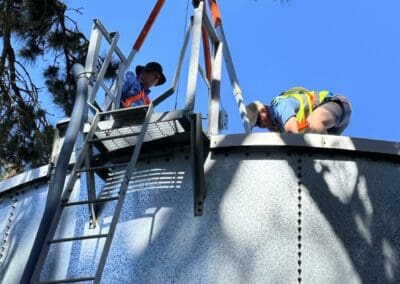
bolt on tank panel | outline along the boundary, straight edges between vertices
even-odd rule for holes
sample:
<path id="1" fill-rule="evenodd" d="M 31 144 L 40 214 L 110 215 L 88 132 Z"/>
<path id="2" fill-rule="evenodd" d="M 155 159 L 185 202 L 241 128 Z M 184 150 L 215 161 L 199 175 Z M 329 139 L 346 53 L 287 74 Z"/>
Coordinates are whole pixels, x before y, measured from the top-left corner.
<path id="1" fill-rule="evenodd" d="M 303 273 L 304 279 L 313 279 L 318 282 L 365 283 L 392 283 L 400 281 L 400 206 L 400 165 L 389 161 L 364 158 L 354 158 L 343 156 L 330 157 L 320 155 L 303 160 L 302 196 L 303 220 L 304 235 L 302 240 L 303 244 Z"/>

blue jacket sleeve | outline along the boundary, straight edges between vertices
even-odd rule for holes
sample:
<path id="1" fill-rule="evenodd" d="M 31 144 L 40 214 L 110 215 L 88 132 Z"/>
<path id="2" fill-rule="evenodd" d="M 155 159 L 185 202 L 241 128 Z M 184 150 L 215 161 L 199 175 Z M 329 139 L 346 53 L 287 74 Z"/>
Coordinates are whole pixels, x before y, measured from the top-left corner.
<path id="1" fill-rule="evenodd" d="M 138 79 L 134 74 L 132 71 L 128 71 L 126 74 L 124 82 L 122 88 L 121 102 L 127 98 L 137 94 L 140 90 L 141 88 L 140 83 Z"/>
<path id="2" fill-rule="evenodd" d="M 292 98 L 286 98 L 279 100 L 273 104 L 273 120 L 280 130 L 283 131 L 284 126 L 288 120 L 292 117 L 295 117 L 299 108 L 299 103 L 296 99 Z"/>

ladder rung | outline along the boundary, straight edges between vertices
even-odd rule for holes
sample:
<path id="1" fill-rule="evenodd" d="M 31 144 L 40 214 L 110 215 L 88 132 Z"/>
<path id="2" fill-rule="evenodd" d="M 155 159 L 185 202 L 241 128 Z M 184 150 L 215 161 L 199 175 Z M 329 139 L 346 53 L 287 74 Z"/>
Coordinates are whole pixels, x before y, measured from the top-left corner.
<path id="1" fill-rule="evenodd" d="M 137 136 L 141 133 L 139 132 L 132 132 L 134 133 L 120 134 L 122 135 L 109 136 L 101 138 L 96 138 L 88 140 L 88 142 L 96 142 L 108 140 L 124 138 L 128 137 Z"/>
<path id="2" fill-rule="evenodd" d="M 61 205 L 66 207 L 69 206 L 80 205 L 89 204 L 93 204 L 105 202 L 116 200 L 118 200 L 119 196 L 115 196 L 113 197 L 103 198 L 92 200 L 87 200 L 72 202 L 66 203 L 64 203 Z"/>
<path id="3" fill-rule="evenodd" d="M 81 169 L 76 171 L 77 173 L 80 172 L 84 172 L 100 170 L 105 169 L 111 169 L 126 166 L 129 164 L 127 163 L 120 163 L 118 164 L 117 164 L 101 166 L 86 168 Z"/>
<path id="4" fill-rule="evenodd" d="M 72 237 L 68 238 L 54 239 L 47 242 L 49 243 L 56 243 L 72 241 L 81 240 L 91 239 L 100 238 L 104 238 L 108 236 L 108 234 L 100 234 L 96 235 L 85 236 L 77 237 Z"/>
<path id="5" fill-rule="evenodd" d="M 88 281 L 94 281 L 95 279 L 95 277 L 80 277 L 80 278 L 62 279 L 58 280 L 46 281 L 40 282 L 40 284 L 45 284 L 62 283 L 72 283 Z"/>

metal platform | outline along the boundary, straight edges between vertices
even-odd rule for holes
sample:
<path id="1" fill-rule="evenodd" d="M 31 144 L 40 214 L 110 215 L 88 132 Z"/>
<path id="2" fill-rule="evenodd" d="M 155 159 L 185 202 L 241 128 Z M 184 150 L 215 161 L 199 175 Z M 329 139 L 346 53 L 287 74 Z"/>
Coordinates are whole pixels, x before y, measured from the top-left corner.
<path id="1" fill-rule="evenodd" d="M 90 141 L 102 152 L 112 152 L 136 145 L 138 136 L 141 130 L 142 126 L 140 122 L 142 118 L 140 109 L 143 109 L 143 113 L 145 114 L 146 107 L 120 109 L 116 111 L 102 113 L 102 117 L 108 117 L 108 120 L 99 122 L 98 129 L 94 134 L 94 138 Z M 160 113 L 154 113 L 150 121 L 150 123 L 143 142 L 149 142 L 187 132 L 190 130 L 190 123 L 181 109 L 176 111 Z M 84 127 L 87 132 L 89 127 Z"/>

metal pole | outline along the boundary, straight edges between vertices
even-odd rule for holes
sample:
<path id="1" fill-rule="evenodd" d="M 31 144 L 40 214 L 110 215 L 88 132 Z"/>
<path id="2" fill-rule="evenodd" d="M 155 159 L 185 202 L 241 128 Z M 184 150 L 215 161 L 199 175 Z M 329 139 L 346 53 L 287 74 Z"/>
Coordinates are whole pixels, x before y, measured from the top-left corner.
<path id="1" fill-rule="evenodd" d="M 183 43 L 180 53 L 177 66 L 174 74 L 172 87 L 162 94 L 153 100 L 153 106 L 155 107 L 174 93 L 175 93 L 177 87 L 181 72 L 181 70 L 187 47 L 189 41 L 193 23 L 193 19 L 191 18 L 188 26 L 185 33 L 185 37 Z"/>
<path id="2" fill-rule="evenodd" d="M 221 83 L 222 63 L 223 43 L 221 42 L 218 44 L 216 44 L 215 52 L 213 62 L 212 70 L 211 91 L 211 95 L 209 104 L 208 135 L 217 135 L 219 130 L 219 121 L 220 99 L 220 87 Z"/>
<path id="3" fill-rule="evenodd" d="M 184 41 L 182 46 L 178 61 L 178 65 L 175 72 L 173 80 L 173 84 L 174 90 L 175 90 L 178 83 L 181 72 L 181 70 L 183 63 L 186 51 L 189 41 L 193 25 L 193 17 L 191 17 L 189 24 L 186 30 L 185 35 Z"/>
<path id="4" fill-rule="evenodd" d="M 92 201 L 96 199 L 96 187 L 94 171 L 87 171 L 86 174 L 86 182 L 88 201 Z M 95 209 L 95 204 L 90 203 L 89 202 L 88 207 L 90 218 L 90 228 L 95 228 L 97 224 L 97 213 Z M 85 157 L 85 167 L 90 169 L 91 165 L 91 161 L 93 157 L 93 145 L 90 143 L 87 153 Z"/>
<path id="5" fill-rule="evenodd" d="M 241 89 L 238 80 L 236 72 L 234 67 L 232 58 L 230 53 L 229 48 L 224 32 L 222 25 L 221 14 L 216 0 L 208 0 L 214 24 L 215 27 L 220 37 L 220 38 L 224 45 L 223 53 L 225 62 L 235 98 L 241 117 L 242 122 L 246 133 L 251 133 L 251 129 L 247 115 L 246 109 L 243 98 Z"/>
<path id="6" fill-rule="evenodd" d="M 93 27 L 89 43 L 88 51 L 85 64 L 85 71 L 92 74 L 96 72 L 101 43 L 101 38 L 102 34 L 99 28 L 96 23 L 93 26 Z"/>
<path id="7" fill-rule="evenodd" d="M 84 111 L 86 107 L 86 103 L 88 91 L 88 85 L 89 81 L 86 75 L 83 66 L 76 64 L 72 67 L 72 72 L 74 75 L 77 82 L 77 93 L 71 117 L 63 144 L 56 164 L 55 173 L 50 182 L 47 198 L 46 205 L 40 225 L 26 266 L 21 281 L 24 284 L 32 281 L 36 283 L 40 276 L 40 272 L 35 275 L 38 279 L 33 279 L 35 268 L 38 264 L 38 260 L 45 242 L 54 216 L 61 199 L 68 168 L 69 161 L 75 144 L 78 133 L 84 121 Z"/>
<path id="8" fill-rule="evenodd" d="M 224 51 L 223 53 L 226 66 L 233 90 L 234 95 L 240 114 L 243 125 L 246 133 L 251 133 L 251 129 L 247 115 L 247 113 L 242 94 L 242 91 L 239 84 L 236 72 L 234 67 L 232 58 L 229 49 L 225 36 L 223 29 L 222 24 L 217 27 L 217 31 L 219 32 L 221 40 L 224 45 Z"/>
<path id="9" fill-rule="evenodd" d="M 158 0 L 154 7 L 145 24 L 142 30 L 134 44 L 133 48 L 126 61 L 126 65 L 128 68 L 133 59 L 135 55 L 140 49 L 142 45 L 157 17 L 165 2 L 165 0 Z"/>
<path id="10" fill-rule="evenodd" d="M 193 32 L 192 41 L 192 45 L 190 61 L 188 78 L 187 83 L 187 92 L 184 109 L 187 111 L 193 111 L 194 107 L 195 100 L 195 96 L 197 84 L 198 69 L 199 59 L 199 55 L 201 39 L 201 29 L 202 25 L 203 9 L 204 4 L 202 0 L 199 5 L 195 10 L 194 15 Z"/>
<path id="11" fill-rule="evenodd" d="M 122 183 L 119 190 L 119 197 L 110 226 L 108 236 L 105 242 L 96 273 L 94 283 L 96 284 L 100 283 L 102 274 L 103 273 L 107 258 L 118 221 L 121 210 L 123 205 L 127 190 L 129 186 L 129 182 L 135 169 L 146 134 L 153 112 L 153 105 L 151 102 L 150 104 L 143 122 L 141 131 L 139 136 L 129 163 L 126 168 Z"/>

